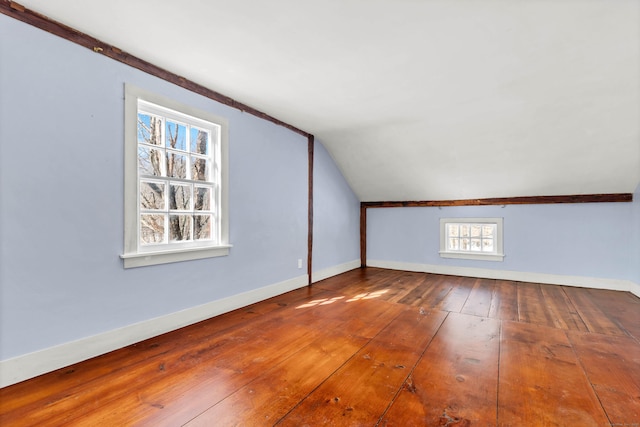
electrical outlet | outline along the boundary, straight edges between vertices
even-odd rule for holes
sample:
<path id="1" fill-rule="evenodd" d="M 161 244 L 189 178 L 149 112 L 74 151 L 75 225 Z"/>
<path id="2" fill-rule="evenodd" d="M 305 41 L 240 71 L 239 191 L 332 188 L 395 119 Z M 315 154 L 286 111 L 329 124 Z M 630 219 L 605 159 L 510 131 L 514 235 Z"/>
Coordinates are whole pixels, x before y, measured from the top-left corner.
<path id="1" fill-rule="evenodd" d="M 298 259 L 298 268 L 301 269 L 302 267 L 302 259 Z"/>

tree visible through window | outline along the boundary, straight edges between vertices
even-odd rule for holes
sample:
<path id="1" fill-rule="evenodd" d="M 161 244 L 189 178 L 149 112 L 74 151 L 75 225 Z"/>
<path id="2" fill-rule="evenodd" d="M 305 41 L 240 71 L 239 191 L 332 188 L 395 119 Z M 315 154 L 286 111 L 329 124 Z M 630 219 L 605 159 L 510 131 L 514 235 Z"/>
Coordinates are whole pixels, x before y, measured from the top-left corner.
<path id="1" fill-rule="evenodd" d="M 188 118 L 180 122 L 166 115 L 154 114 L 145 109 L 143 104 L 138 113 L 137 129 L 138 137 L 138 168 L 140 184 L 140 241 L 142 245 L 162 244 L 171 242 L 213 240 L 217 239 L 217 229 L 215 215 L 216 180 L 213 175 L 214 153 L 218 137 L 218 127 L 212 124 L 206 129 L 190 124 Z"/>
<path id="2" fill-rule="evenodd" d="M 495 240 L 497 234 L 496 230 L 497 224 L 455 223 L 446 223 L 447 246 L 447 250 L 452 251 L 466 251 L 494 253 L 496 245 Z"/>

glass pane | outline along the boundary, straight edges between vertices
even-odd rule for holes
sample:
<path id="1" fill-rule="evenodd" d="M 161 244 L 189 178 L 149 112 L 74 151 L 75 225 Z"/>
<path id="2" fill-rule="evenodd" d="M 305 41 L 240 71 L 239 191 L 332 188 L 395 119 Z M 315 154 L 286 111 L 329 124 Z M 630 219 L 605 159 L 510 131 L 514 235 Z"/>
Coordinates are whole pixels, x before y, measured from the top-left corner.
<path id="1" fill-rule="evenodd" d="M 212 189 L 208 187 L 196 187 L 195 191 L 194 210 L 211 210 L 211 201 Z"/>
<path id="2" fill-rule="evenodd" d="M 471 251 L 481 251 L 481 243 L 482 243 L 481 239 L 477 238 L 472 238 L 471 241 Z"/>
<path id="3" fill-rule="evenodd" d="M 186 151 L 187 148 L 186 143 L 186 126 L 184 125 L 169 121 L 167 121 L 166 130 L 166 147 L 169 148 Z"/>
<path id="4" fill-rule="evenodd" d="M 187 174 L 187 158 L 185 155 L 169 152 L 167 155 L 167 177 L 185 178 L 186 180 Z"/>
<path id="5" fill-rule="evenodd" d="M 165 191 L 165 184 L 161 183 L 140 181 L 140 207 L 143 209 L 165 209 L 165 199 L 164 195 Z"/>
<path id="6" fill-rule="evenodd" d="M 213 222 L 212 219 L 212 215 L 194 215 L 193 219 L 194 221 L 194 234 L 195 240 L 204 240 L 212 238 L 211 228 Z"/>
<path id="7" fill-rule="evenodd" d="M 138 120 L 137 128 L 138 138 L 138 143 L 143 143 L 155 145 L 161 145 L 161 133 L 162 119 L 158 117 L 141 113 L 138 113 Z"/>
<path id="8" fill-rule="evenodd" d="M 209 132 L 199 129 L 192 127 L 190 136 L 191 146 L 191 152 L 199 154 L 208 155 L 210 150 L 209 145 Z"/>
<path id="9" fill-rule="evenodd" d="M 459 226 L 456 224 L 447 224 L 448 234 L 448 236 L 452 237 L 456 237 L 459 236 Z"/>
<path id="10" fill-rule="evenodd" d="M 170 223 L 169 237 L 171 241 L 178 241 L 191 240 L 191 224 L 192 220 L 191 216 L 185 215 L 170 215 L 169 221 Z"/>
<path id="11" fill-rule="evenodd" d="M 482 242 L 482 248 L 483 252 L 494 252 L 494 243 L 493 239 L 483 239 Z"/>
<path id="12" fill-rule="evenodd" d="M 171 184 L 169 188 L 169 195 L 170 209 L 175 210 L 191 210 L 191 201 L 192 197 L 191 192 L 191 186 L 189 185 Z"/>
<path id="13" fill-rule="evenodd" d="M 468 238 L 464 238 L 460 239 L 460 250 L 465 251 L 469 251 L 470 249 L 470 239 Z"/>
<path id="14" fill-rule="evenodd" d="M 204 181 L 209 181 L 210 172 L 209 169 L 209 163 L 206 159 L 202 158 L 198 158 L 194 156 L 192 159 L 191 176 L 193 180 Z"/>
<path id="15" fill-rule="evenodd" d="M 460 235 L 463 237 L 469 237 L 470 235 L 470 225 L 468 224 L 461 224 L 460 227 Z"/>
<path id="16" fill-rule="evenodd" d="M 470 226 L 471 236 L 472 237 L 481 237 L 482 230 L 482 226 L 478 224 L 473 224 Z"/>
<path id="17" fill-rule="evenodd" d="M 138 167 L 140 175 L 162 176 L 162 154 L 161 150 L 143 146 L 139 146 L 138 151 Z"/>
<path id="18" fill-rule="evenodd" d="M 459 250 L 459 239 L 457 238 L 449 238 L 448 241 L 448 250 Z"/>
<path id="19" fill-rule="evenodd" d="M 482 230 L 482 236 L 486 238 L 487 237 L 493 237 L 494 235 L 494 229 L 497 227 L 494 225 L 483 225 Z"/>
<path id="20" fill-rule="evenodd" d="M 142 214 L 140 217 L 140 239 L 142 244 L 162 243 L 164 241 L 165 233 L 165 224 L 164 215 L 152 215 Z"/>

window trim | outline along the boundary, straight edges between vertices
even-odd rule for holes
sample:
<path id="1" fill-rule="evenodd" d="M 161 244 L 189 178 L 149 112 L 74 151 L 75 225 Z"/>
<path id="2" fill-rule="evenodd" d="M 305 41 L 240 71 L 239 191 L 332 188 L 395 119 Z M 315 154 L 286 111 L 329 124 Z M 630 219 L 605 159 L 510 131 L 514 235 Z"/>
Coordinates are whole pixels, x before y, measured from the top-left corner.
<path id="1" fill-rule="evenodd" d="M 465 259 L 489 261 L 503 261 L 505 256 L 503 246 L 503 218 L 440 218 L 440 257 L 445 258 Z M 469 252 L 461 251 L 448 251 L 446 243 L 446 223 L 468 223 L 491 224 L 497 224 L 495 241 L 496 249 L 496 253 Z"/>
<path id="2" fill-rule="evenodd" d="M 228 120 L 210 113 L 145 90 L 129 84 L 125 84 L 124 111 L 124 253 L 120 255 L 124 262 L 124 269 L 129 268 L 223 256 L 227 256 L 232 246 L 229 242 L 228 166 L 229 161 L 228 144 Z M 138 156 L 137 127 L 138 100 L 157 105 L 162 108 L 170 109 L 195 118 L 220 125 L 220 204 L 219 208 L 220 222 L 220 238 L 217 244 L 194 247 L 178 247 L 149 251 L 140 250 L 138 232 L 139 201 Z"/>

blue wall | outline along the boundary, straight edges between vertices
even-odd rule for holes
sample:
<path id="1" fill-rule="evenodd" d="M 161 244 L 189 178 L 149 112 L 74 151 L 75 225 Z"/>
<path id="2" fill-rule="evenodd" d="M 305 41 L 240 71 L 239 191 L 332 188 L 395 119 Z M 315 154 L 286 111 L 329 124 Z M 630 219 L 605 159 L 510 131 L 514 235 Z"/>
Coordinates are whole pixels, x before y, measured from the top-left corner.
<path id="1" fill-rule="evenodd" d="M 371 260 L 400 262 L 550 274 L 638 281 L 638 232 L 633 230 L 634 226 L 638 228 L 640 198 L 636 192 L 636 200 L 631 203 L 568 204 L 487 206 L 392 208 L 367 209 L 367 258 Z M 497 262 L 439 258 L 439 221 L 440 217 L 504 217 L 504 261 Z"/>
<path id="2" fill-rule="evenodd" d="M 631 227 L 632 243 L 632 247 L 631 251 L 632 255 L 630 260 L 631 264 L 631 280 L 640 285 L 640 186 L 639 184 L 633 196 L 634 198 L 632 213 L 632 223 Z"/>
<path id="3" fill-rule="evenodd" d="M 324 146 L 316 139 L 314 158 L 314 232 L 313 271 L 317 272 L 321 270 L 360 259 L 359 250 L 359 209 L 360 203 Z"/>
<path id="4" fill-rule="evenodd" d="M 307 254 L 308 155 L 306 138 L 284 128 L 200 96 L 0 14 L 0 268 L 1 297 L 0 306 L 0 359 L 5 359 L 68 342 L 305 275 Z M 231 255 L 224 257 L 124 270 L 119 256 L 123 251 L 123 99 L 125 82 L 227 118 L 230 138 L 230 229 Z M 337 219 L 323 214 L 321 206 L 317 219 L 318 263 L 323 267 L 354 257 L 349 251 L 334 253 L 325 241 L 336 233 L 344 233 L 343 242 L 358 239 L 358 229 L 348 217 L 352 210 L 351 191 L 339 182 L 334 165 L 319 144 L 317 188 L 319 199 L 339 213 Z M 297 265 L 298 258 L 304 261 L 300 270 Z"/>

